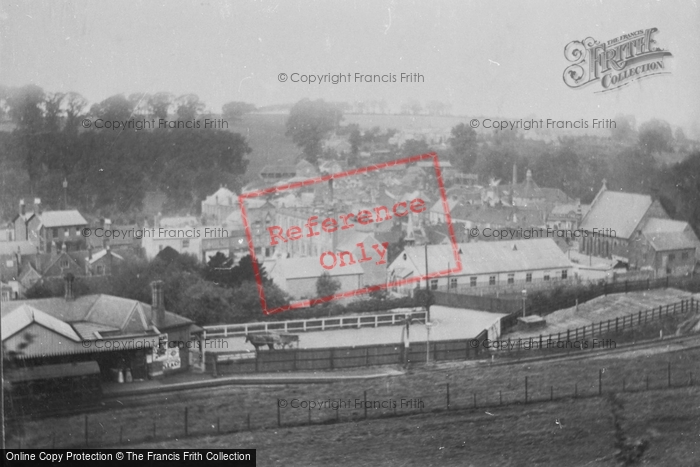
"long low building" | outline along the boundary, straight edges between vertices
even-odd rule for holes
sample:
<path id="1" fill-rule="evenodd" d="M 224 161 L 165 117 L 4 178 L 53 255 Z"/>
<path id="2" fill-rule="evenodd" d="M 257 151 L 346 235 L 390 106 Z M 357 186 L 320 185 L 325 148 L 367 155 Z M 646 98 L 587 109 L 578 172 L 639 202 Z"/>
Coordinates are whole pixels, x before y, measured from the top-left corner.
<path id="1" fill-rule="evenodd" d="M 458 252 L 462 266 L 461 271 L 428 280 L 432 290 L 484 288 L 505 288 L 521 285 L 525 288 L 549 281 L 558 281 L 571 279 L 573 275 L 573 265 L 552 238 L 490 242 L 458 243 Z M 450 269 L 456 270 L 457 262 L 452 245 L 441 244 L 417 247 L 408 247 L 389 265 L 388 276 L 388 283 L 422 276 Z M 414 282 L 391 289 L 397 292 L 408 294 L 420 284 Z"/>

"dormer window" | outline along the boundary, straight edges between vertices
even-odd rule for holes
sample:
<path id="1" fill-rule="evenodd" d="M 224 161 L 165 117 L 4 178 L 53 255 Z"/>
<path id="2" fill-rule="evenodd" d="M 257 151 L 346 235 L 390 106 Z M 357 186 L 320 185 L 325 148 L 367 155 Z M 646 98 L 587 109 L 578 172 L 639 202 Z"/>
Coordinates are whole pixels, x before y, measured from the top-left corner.
<path id="1" fill-rule="evenodd" d="M 64 259 L 60 261 L 60 268 L 63 269 L 67 269 L 69 266 L 69 261 Z"/>

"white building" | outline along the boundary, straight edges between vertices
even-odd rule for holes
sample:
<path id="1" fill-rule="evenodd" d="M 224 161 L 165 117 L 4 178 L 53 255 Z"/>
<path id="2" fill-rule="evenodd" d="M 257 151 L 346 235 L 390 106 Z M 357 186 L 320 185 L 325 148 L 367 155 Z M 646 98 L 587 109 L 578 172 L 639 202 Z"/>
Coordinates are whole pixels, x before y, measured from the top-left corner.
<path id="1" fill-rule="evenodd" d="M 551 238 L 524 240 L 462 243 L 458 244 L 458 251 L 462 265 L 461 271 L 447 276 L 430 279 L 430 288 L 436 290 L 458 289 L 479 288 L 499 288 L 518 287 L 523 289 L 534 288 L 544 282 L 567 280 L 573 277 L 573 265 L 566 256 Z M 394 282 L 413 277 L 420 277 L 426 275 L 426 247 L 407 247 L 388 267 L 388 282 Z M 452 245 L 427 245 L 427 272 L 432 273 L 456 268 L 456 260 Z M 413 283 L 393 288 L 395 291 L 408 294 L 419 285 L 424 287 L 424 280 L 421 284 Z"/>
<path id="2" fill-rule="evenodd" d="M 339 265 L 329 270 L 322 268 L 318 255 L 317 257 L 291 258 L 286 258 L 265 262 L 265 267 L 275 284 L 288 293 L 295 299 L 303 299 L 318 298 L 316 284 L 319 278 L 324 272 L 328 272 L 331 277 L 340 283 L 339 293 L 356 290 L 364 287 L 364 271 L 358 262 L 340 267 Z"/>

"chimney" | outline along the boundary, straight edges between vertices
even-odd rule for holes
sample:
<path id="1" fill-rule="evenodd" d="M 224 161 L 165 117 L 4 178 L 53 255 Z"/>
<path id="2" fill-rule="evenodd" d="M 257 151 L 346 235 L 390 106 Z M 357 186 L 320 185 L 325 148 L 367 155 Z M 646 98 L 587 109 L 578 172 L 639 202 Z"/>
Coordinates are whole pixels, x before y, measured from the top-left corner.
<path id="1" fill-rule="evenodd" d="M 151 321 L 156 326 L 163 326 L 165 319 L 163 281 L 159 280 L 151 282 L 152 294 L 152 316 Z"/>
<path id="2" fill-rule="evenodd" d="M 34 210 L 35 214 L 40 215 L 42 211 L 41 206 L 41 199 L 39 198 L 35 198 L 34 201 Z"/>
<path id="3" fill-rule="evenodd" d="M 531 184 L 532 182 L 532 172 L 529 168 L 526 173 L 526 182 L 527 184 Z"/>
<path id="4" fill-rule="evenodd" d="M 65 275 L 64 280 L 65 300 L 67 301 L 74 300 L 74 294 L 73 287 L 74 279 L 74 275 L 70 273 Z"/>
<path id="5" fill-rule="evenodd" d="M 93 254 L 93 249 L 92 245 L 88 245 L 88 260 L 92 260 Z"/>
<path id="6" fill-rule="evenodd" d="M 24 199 L 20 199 L 19 202 L 19 214 L 22 216 L 26 215 L 25 214 L 25 203 Z"/>
<path id="7" fill-rule="evenodd" d="M 111 236 L 111 220 L 109 219 L 104 219 L 104 225 L 103 244 L 103 248 L 107 249 L 109 245 L 109 243 Z M 110 231 L 109 235 L 105 232 Z"/>

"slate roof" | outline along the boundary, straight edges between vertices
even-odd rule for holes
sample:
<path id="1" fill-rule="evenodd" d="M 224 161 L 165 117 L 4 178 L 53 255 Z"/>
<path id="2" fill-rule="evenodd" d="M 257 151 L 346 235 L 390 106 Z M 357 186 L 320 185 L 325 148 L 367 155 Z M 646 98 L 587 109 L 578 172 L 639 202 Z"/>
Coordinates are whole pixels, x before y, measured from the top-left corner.
<path id="1" fill-rule="evenodd" d="M 43 326 L 63 336 L 76 342 L 80 342 L 81 338 L 69 324 L 34 307 L 26 304 L 24 304 L 2 315 L 2 339 L 3 341 L 19 332 L 34 322 Z"/>
<path id="2" fill-rule="evenodd" d="M 697 243 L 684 232 L 661 232 L 657 233 L 644 233 L 644 236 L 656 251 L 665 251 L 689 249 L 694 249 L 697 247 Z"/>
<path id="3" fill-rule="evenodd" d="M 37 247 L 32 243 L 28 241 L 11 241 L 9 242 L 0 242 L 0 255 L 13 255 L 19 251 L 20 255 L 33 255 L 37 253 Z"/>
<path id="4" fill-rule="evenodd" d="M 584 218 L 581 224 L 581 229 L 590 231 L 594 228 L 600 229 L 609 228 L 613 230 L 618 238 L 630 239 L 633 233 L 652 204 L 652 198 L 647 195 L 607 191 L 603 191 L 594 201 L 588 213 Z"/>
<path id="5" fill-rule="evenodd" d="M 462 264 L 462 272 L 458 275 L 475 275 L 536 270 L 562 269 L 572 267 L 571 263 L 563 252 L 551 238 L 525 240 L 486 242 L 458 243 L 458 247 L 462 252 L 460 256 Z M 450 267 L 454 269 L 456 265 L 456 259 L 451 245 L 428 245 L 428 273 L 443 271 Z M 425 246 L 405 248 L 404 252 L 416 270 L 424 275 L 425 269 Z"/>
<path id="6" fill-rule="evenodd" d="M 273 268 L 274 274 L 289 280 L 293 279 L 316 278 L 320 277 L 324 272 L 328 272 L 331 277 L 350 275 L 363 275 L 364 271 L 357 260 L 354 264 L 341 267 L 337 265 L 333 269 L 327 270 L 322 267 L 318 257 L 306 257 L 304 258 L 287 258 L 278 260 Z M 376 252 L 372 254 L 376 257 Z"/>
<path id="7" fill-rule="evenodd" d="M 63 211 L 46 211 L 40 214 L 39 217 L 42 225 L 47 228 L 62 227 L 87 225 L 87 222 L 77 210 L 67 210 Z"/>

